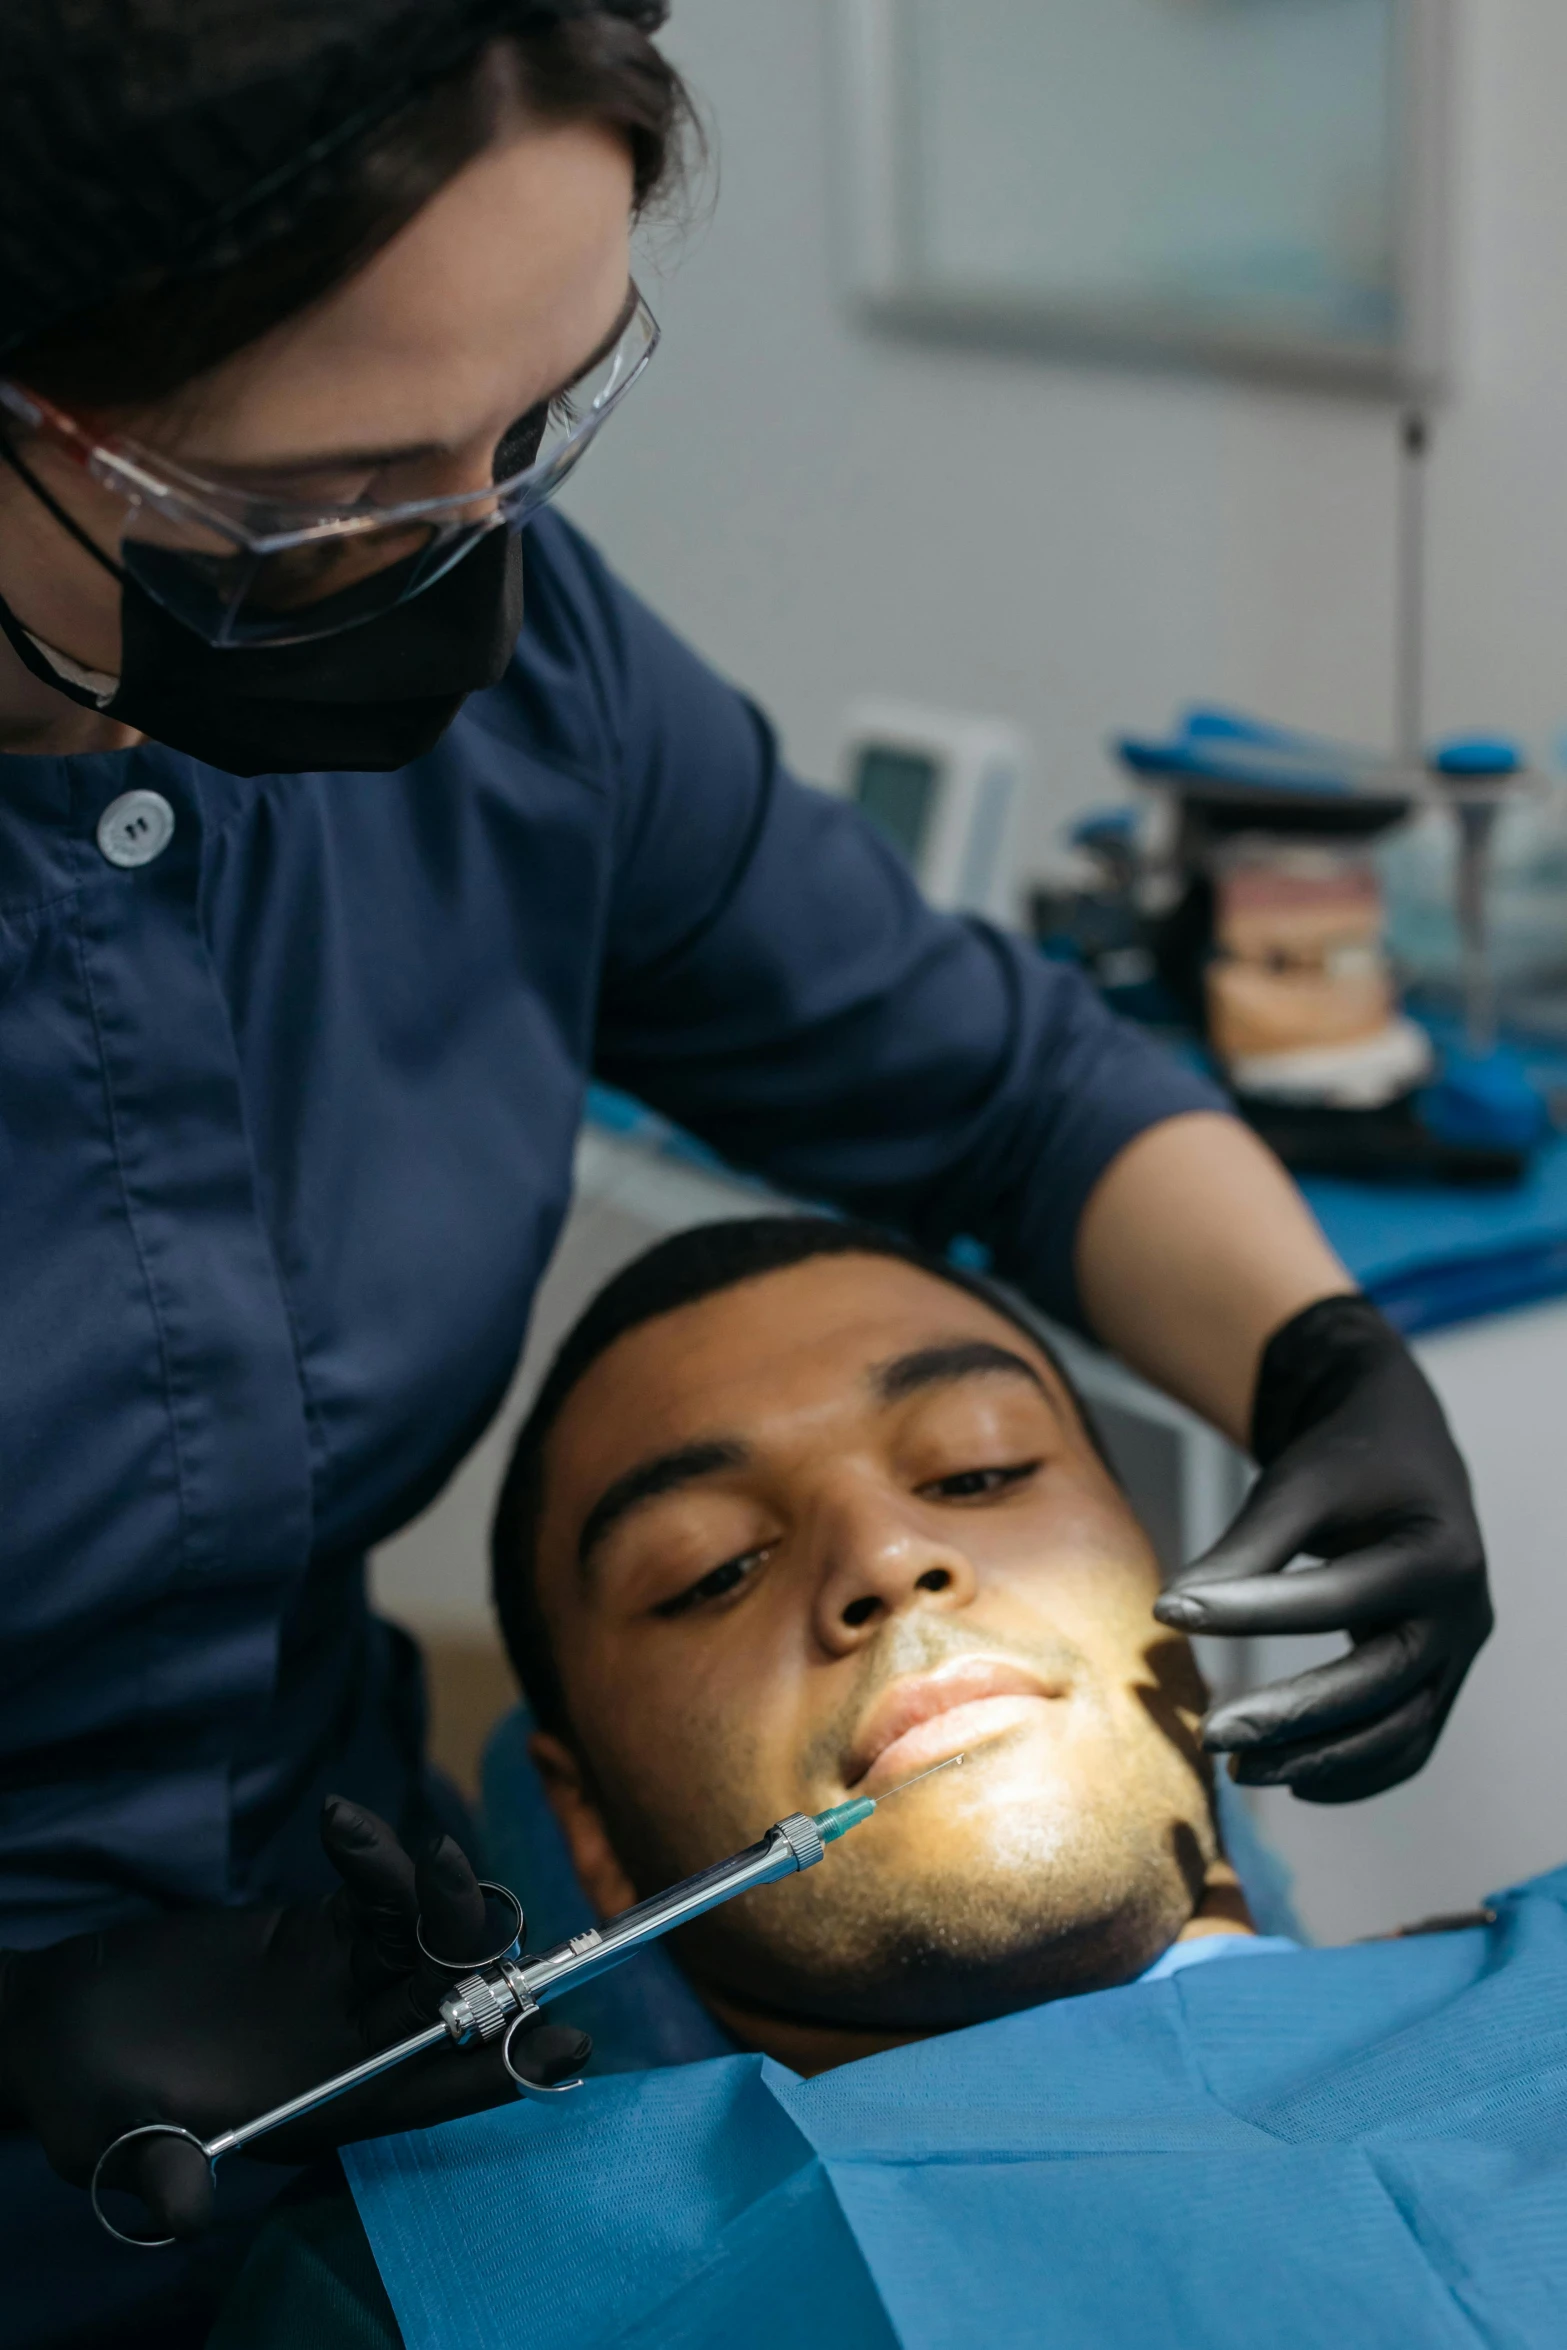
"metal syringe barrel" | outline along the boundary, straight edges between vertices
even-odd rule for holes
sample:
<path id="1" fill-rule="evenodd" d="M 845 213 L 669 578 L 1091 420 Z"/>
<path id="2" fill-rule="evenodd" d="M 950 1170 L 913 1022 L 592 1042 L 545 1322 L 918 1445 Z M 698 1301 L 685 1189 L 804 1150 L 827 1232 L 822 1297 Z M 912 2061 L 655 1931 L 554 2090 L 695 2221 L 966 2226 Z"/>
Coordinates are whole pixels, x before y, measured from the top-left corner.
<path id="1" fill-rule="evenodd" d="M 626 1912 L 604 1927 L 573 1938 L 525 1962 L 508 1964 L 503 1971 L 510 1986 L 538 2004 L 625 1961 L 637 1951 L 742 1894 L 816 1865 L 825 1856 L 826 1844 L 814 1820 L 805 1815 L 794 1815 L 776 1824 L 758 1844 Z"/>
<path id="2" fill-rule="evenodd" d="M 440 2005 L 440 2021 L 243 2124 L 204 2141 L 183 2126 L 163 2123 L 144 2124 L 121 2134 L 100 2157 L 90 2182 L 93 2208 L 106 2231 L 122 2243 L 154 2249 L 174 2239 L 128 2234 L 107 2214 L 100 2196 L 117 2160 L 128 2148 L 154 2139 L 177 2140 L 201 2153 L 210 2165 L 337 2100 L 441 2044 L 473 2045 L 507 2034 L 506 2062 L 520 2088 L 530 2086 L 511 2066 L 508 2037 L 548 1999 L 625 1961 L 645 1946 L 737 1896 L 816 1865 L 825 1855 L 827 1839 L 811 1817 L 793 1815 L 775 1825 L 760 1843 L 627 1912 L 605 1927 L 570 1939 L 525 1964 L 508 1956 L 457 1983 Z"/>
<path id="3" fill-rule="evenodd" d="M 607 1926 L 575 1937 L 525 1963 L 506 1959 L 460 1981 L 440 2004 L 440 2022 L 246 2125 L 224 2133 L 206 2149 L 213 2158 L 232 2152 L 447 2040 L 460 2046 L 495 2039 L 511 2021 L 536 2009 L 555 1996 L 624 1962 L 642 1947 L 745 1892 L 813 1866 L 823 1858 L 827 1847 L 814 1821 L 802 1814 L 777 1823 L 760 1843 L 627 1912 Z"/>

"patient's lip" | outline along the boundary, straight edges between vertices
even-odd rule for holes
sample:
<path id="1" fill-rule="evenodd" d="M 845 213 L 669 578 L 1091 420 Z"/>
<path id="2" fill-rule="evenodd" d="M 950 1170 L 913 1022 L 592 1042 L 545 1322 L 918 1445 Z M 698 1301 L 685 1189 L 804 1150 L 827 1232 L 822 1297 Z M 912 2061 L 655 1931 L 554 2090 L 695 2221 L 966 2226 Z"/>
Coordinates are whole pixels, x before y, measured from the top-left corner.
<path id="1" fill-rule="evenodd" d="M 888 1749 L 924 1724 L 944 1714 L 997 1699 L 1049 1700 L 1067 1695 L 1069 1683 L 1000 1658 L 969 1657 L 949 1663 L 928 1674 L 901 1679 L 888 1687 L 874 1704 L 854 1739 L 845 1767 L 845 1784 L 851 1788 L 867 1778 Z M 983 1719 L 974 1721 L 975 1734 L 984 1735 Z M 997 1711 L 997 1726 L 1012 1726 Z"/>

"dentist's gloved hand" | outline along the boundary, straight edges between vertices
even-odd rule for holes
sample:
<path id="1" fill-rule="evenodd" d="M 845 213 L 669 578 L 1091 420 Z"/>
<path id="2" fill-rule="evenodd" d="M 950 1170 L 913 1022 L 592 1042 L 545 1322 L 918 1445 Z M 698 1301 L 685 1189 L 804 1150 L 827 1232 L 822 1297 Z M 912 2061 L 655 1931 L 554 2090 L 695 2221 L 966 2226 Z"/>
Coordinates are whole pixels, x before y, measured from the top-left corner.
<path id="1" fill-rule="evenodd" d="M 1467 1672 L 1493 1626 L 1484 1552 L 1466 1471 L 1434 1392 L 1401 1337 L 1364 1297 L 1338 1297 L 1314 1304 L 1277 1333 L 1265 1351 L 1254 1410 L 1252 1448 L 1263 1472 L 1229 1534 L 1173 1584 L 1154 1609 L 1159 1621 L 1188 1633 L 1238 1638 L 1343 1631 L 1355 1644 L 1344 1658 L 1233 1701 L 1211 1717 L 1204 1739 L 1210 1750 L 1235 1757 L 1234 1776 L 1246 1785 L 1286 1784 L 1302 1799 L 1323 1803 L 1350 1802 L 1382 1792 L 1415 1774 L 1429 1759 Z M 1283 1573 L 1301 1554 L 1327 1563 Z"/>
<path id="2" fill-rule="evenodd" d="M 495 1937 L 485 1898 L 460 1847 L 443 1837 L 414 1863 L 383 1820 L 338 1798 L 323 1807 L 322 1841 L 343 1882 L 335 1894 L 316 1904 L 168 1915 L 27 1953 L 0 1953 L 0 2120 L 35 2131 L 56 2171 L 85 2187 L 103 2150 L 122 2133 L 149 2121 L 179 2124 L 204 2140 L 250 2119 L 434 2021 L 452 1979 L 420 1958 L 414 1932 L 422 1916 L 426 1945 L 453 1960 L 487 1955 Z M 301 2163 L 355 2139 L 418 2128 L 507 2102 L 515 2096 L 498 2050 L 438 2049 L 263 2141 L 252 2152 L 269 2161 Z M 213 2189 L 208 2167 L 193 2146 L 157 2139 L 128 2153 L 113 2182 L 139 2193 L 161 2233 L 191 2238 L 210 2223 Z M 591 2045 L 573 2028 L 541 2024 L 514 2044 L 513 2055 L 543 2085 L 563 2080 L 584 2063 Z"/>

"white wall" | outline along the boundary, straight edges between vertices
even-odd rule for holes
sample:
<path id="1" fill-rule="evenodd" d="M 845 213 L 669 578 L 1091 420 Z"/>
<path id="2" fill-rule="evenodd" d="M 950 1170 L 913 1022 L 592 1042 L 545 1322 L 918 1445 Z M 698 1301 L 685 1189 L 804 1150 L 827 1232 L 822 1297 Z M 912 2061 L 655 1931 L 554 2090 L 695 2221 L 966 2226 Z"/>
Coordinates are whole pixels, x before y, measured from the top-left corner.
<path id="1" fill-rule="evenodd" d="M 1189 696 L 1229 698 L 1299 722 L 1384 740 L 1393 727 L 1394 430 L 1386 410 L 1333 398 L 934 347 L 865 331 L 839 298 L 827 0 L 677 0 L 670 44 L 710 105 L 720 136 L 722 179 L 716 213 L 652 290 L 668 336 L 652 375 L 585 467 L 571 504 L 631 579 L 773 712 L 800 767 L 825 776 L 845 705 L 868 690 L 999 712 L 1024 722 L 1040 746 L 1043 784 L 1027 838 L 1032 859 L 1045 856 L 1064 816 L 1117 786 L 1102 745 L 1118 728 L 1162 725 Z M 1462 0 L 1460 390 L 1435 460 L 1435 725 L 1506 724 L 1547 746 L 1567 722 L 1567 226 L 1567 11 L 1558 0 Z"/>

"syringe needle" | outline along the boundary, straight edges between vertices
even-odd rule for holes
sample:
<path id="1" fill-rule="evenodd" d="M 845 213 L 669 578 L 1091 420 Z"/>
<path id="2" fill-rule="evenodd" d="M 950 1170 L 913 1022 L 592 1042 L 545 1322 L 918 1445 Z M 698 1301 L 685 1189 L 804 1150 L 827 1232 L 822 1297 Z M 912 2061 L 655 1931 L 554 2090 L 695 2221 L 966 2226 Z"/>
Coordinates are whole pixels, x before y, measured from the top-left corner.
<path id="1" fill-rule="evenodd" d="M 831 1843 L 870 1819 L 881 1805 L 938 1772 L 962 1764 L 967 1757 L 961 1753 L 932 1766 L 879 1798 L 859 1797 L 817 1815 L 815 1824 L 825 1843 Z"/>
<path id="2" fill-rule="evenodd" d="M 875 1800 L 878 1807 L 932 1776 L 948 1768 L 960 1766 L 967 1760 L 965 1754 L 960 1753 L 942 1761 L 896 1787 Z"/>

